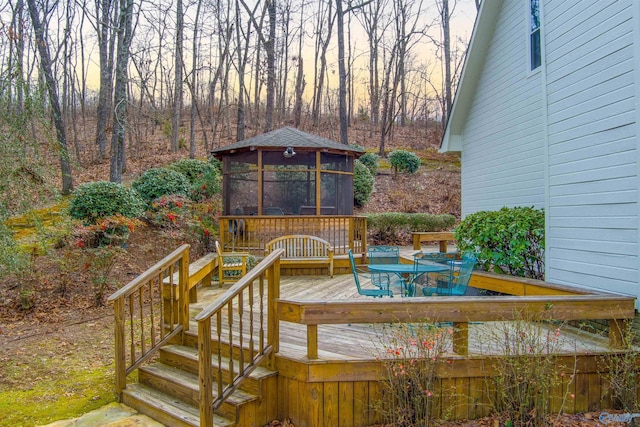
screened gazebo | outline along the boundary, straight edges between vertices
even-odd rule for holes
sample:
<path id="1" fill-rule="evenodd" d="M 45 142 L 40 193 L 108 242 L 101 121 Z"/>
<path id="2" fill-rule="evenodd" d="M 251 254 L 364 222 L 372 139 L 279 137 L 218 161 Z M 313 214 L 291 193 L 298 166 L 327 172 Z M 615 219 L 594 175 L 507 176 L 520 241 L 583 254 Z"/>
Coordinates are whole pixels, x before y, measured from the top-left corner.
<path id="1" fill-rule="evenodd" d="M 353 211 L 353 164 L 355 159 L 365 153 L 362 150 L 303 132 L 292 127 L 286 127 L 213 150 L 212 154 L 223 162 L 223 199 L 225 215 L 350 215 Z"/>
<path id="2" fill-rule="evenodd" d="M 261 254 L 267 240 L 286 234 L 311 234 L 326 238 L 334 245 L 337 253 L 344 252 L 353 247 L 352 237 L 345 236 L 335 237 L 331 233 L 353 233 L 353 223 L 345 227 L 345 223 L 353 221 L 353 177 L 354 161 L 365 152 L 360 149 L 306 133 L 292 127 L 286 127 L 213 150 L 211 154 L 223 162 L 223 214 L 229 221 L 221 221 L 221 237 L 225 246 Z M 335 218 L 336 223 L 329 225 L 329 218 Z M 222 230 L 227 223 L 229 230 Z"/>

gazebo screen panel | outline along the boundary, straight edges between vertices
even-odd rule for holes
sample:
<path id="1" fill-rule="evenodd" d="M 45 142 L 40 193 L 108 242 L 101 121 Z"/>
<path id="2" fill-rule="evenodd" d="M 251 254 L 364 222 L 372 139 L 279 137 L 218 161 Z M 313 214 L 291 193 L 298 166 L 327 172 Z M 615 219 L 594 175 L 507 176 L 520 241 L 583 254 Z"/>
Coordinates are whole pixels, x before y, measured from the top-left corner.
<path id="1" fill-rule="evenodd" d="M 315 208 L 316 202 L 316 152 L 299 152 L 293 157 L 285 158 L 282 151 L 264 151 L 263 156 L 263 189 L 262 196 L 263 214 L 289 214 L 298 215 L 302 207 L 308 211 L 311 207 Z"/>
<path id="2" fill-rule="evenodd" d="M 350 174 L 344 174 L 321 172 L 321 213 L 329 215 L 353 215 L 353 176 Z"/>
<path id="3" fill-rule="evenodd" d="M 353 156 L 339 154 L 321 153 L 321 170 L 328 170 L 346 172 L 353 172 Z"/>
<path id="4" fill-rule="evenodd" d="M 236 214 L 237 215 L 250 215 L 257 214 L 258 188 L 258 174 L 257 161 L 258 157 L 256 152 L 250 152 L 246 153 L 240 153 L 225 157 L 224 168 L 224 193 L 225 197 L 224 204 L 224 210 L 226 215 Z"/>
<path id="5" fill-rule="evenodd" d="M 296 215 L 300 214 L 302 206 L 308 211 L 310 206 L 315 208 L 316 202 L 316 187 L 315 170 L 303 171 L 294 166 L 279 166 L 273 171 L 263 171 L 263 214 L 279 214 L 281 210 L 283 214 L 291 214 Z"/>

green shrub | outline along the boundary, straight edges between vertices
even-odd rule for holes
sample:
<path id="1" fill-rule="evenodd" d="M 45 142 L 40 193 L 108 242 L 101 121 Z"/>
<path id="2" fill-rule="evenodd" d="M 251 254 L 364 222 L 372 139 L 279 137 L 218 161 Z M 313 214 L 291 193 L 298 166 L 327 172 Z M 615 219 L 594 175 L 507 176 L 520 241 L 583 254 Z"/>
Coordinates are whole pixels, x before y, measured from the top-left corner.
<path id="1" fill-rule="evenodd" d="M 368 201 L 373 191 L 374 183 L 374 177 L 368 168 L 357 159 L 354 163 L 354 202 L 355 206 L 360 207 L 364 206 Z"/>
<path id="2" fill-rule="evenodd" d="M 394 173 L 394 177 L 398 175 L 399 172 L 416 173 L 421 165 L 421 161 L 419 157 L 413 153 L 405 150 L 394 150 L 389 154 L 388 159 L 392 168 Z"/>
<path id="3" fill-rule="evenodd" d="M 191 187 L 188 180 L 185 175 L 172 169 L 164 168 L 153 168 L 146 171 L 132 183 L 133 188 L 138 191 L 141 197 L 148 203 L 162 196 L 174 194 L 178 194 L 188 196 Z"/>
<path id="4" fill-rule="evenodd" d="M 200 201 L 209 198 L 215 194 L 221 193 L 221 176 L 215 164 L 196 159 L 181 159 L 169 166 L 169 168 L 183 174 L 188 180 L 191 186 L 191 190 L 188 197 L 195 201 Z"/>
<path id="5" fill-rule="evenodd" d="M 213 156 L 209 158 L 209 162 L 211 165 L 215 167 L 219 174 L 219 175 L 223 175 L 222 174 L 223 165 L 221 161 L 215 157 L 213 157 Z"/>
<path id="6" fill-rule="evenodd" d="M 478 265 L 487 271 L 516 276 L 540 279 L 544 279 L 545 221 L 544 211 L 528 207 L 518 207 L 510 208 L 504 207 L 498 211 L 481 211 L 467 216 L 454 231 L 458 248 L 461 252 L 472 251 L 477 253 Z"/>
<path id="7" fill-rule="evenodd" d="M 456 219 L 453 215 L 445 214 L 436 215 L 424 213 L 409 213 L 389 212 L 387 213 L 373 214 L 367 215 L 367 227 L 373 241 L 377 243 L 404 243 L 410 239 L 409 233 L 415 231 L 426 232 L 448 230 L 455 224 Z"/>
<path id="8" fill-rule="evenodd" d="M 82 184 L 74 191 L 72 200 L 69 205 L 69 214 L 72 218 L 79 219 L 87 223 L 92 224 L 99 219 L 119 214 L 130 218 L 142 216 L 144 214 L 145 204 L 138 193 L 133 189 L 123 186 L 122 184 L 104 181 L 98 181 Z"/>
<path id="9" fill-rule="evenodd" d="M 365 154 L 361 156 L 358 160 L 368 168 L 374 177 L 377 174 L 379 157 L 377 154 L 373 153 L 365 153 Z"/>

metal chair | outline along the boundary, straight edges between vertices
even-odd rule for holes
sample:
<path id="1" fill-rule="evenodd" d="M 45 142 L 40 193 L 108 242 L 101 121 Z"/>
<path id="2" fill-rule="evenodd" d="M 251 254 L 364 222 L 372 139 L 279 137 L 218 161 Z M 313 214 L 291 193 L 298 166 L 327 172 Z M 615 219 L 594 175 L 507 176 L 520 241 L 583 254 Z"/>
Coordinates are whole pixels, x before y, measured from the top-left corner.
<path id="1" fill-rule="evenodd" d="M 455 260 L 458 254 L 454 252 L 449 252 L 445 253 L 441 252 L 419 252 L 414 255 L 414 272 L 412 281 L 417 284 L 420 284 L 424 286 L 436 286 L 435 280 L 429 280 L 429 274 L 434 277 L 434 273 L 418 273 L 418 268 L 420 265 L 439 264 L 448 265 L 449 262 Z"/>
<path id="2" fill-rule="evenodd" d="M 468 287 L 469 281 L 477 260 L 475 254 L 466 253 L 460 261 L 449 261 L 449 272 L 439 273 L 436 279 L 436 287 L 423 287 L 423 293 L 426 296 L 435 295 L 458 296 L 464 295 Z"/>
<path id="3" fill-rule="evenodd" d="M 369 246 L 368 249 L 368 258 L 369 264 L 395 264 L 399 263 L 399 248 L 395 246 Z"/>
<path id="4" fill-rule="evenodd" d="M 373 289 L 364 288 L 361 286 L 360 279 L 362 278 L 371 280 L 371 275 L 359 272 L 356 266 L 352 251 L 353 250 L 348 251 L 351 267 L 358 293 L 361 295 L 375 297 L 381 297 L 386 296 L 393 297 L 393 293 L 389 287 L 380 287 Z M 381 273 L 375 275 L 386 275 Z M 392 282 L 388 278 L 388 283 Z"/>

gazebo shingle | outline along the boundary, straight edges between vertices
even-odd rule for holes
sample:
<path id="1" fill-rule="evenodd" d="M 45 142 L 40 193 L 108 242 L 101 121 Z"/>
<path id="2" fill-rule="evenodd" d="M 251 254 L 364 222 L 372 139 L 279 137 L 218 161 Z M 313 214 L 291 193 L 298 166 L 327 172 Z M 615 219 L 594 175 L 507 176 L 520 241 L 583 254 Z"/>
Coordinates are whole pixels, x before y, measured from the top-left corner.
<path id="1" fill-rule="evenodd" d="M 325 149 L 353 152 L 358 158 L 360 154 L 364 154 L 364 150 L 357 148 L 304 132 L 292 127 L 285 127 L 250 138 L 228 145 L 214 149 L 210 152 L 216 156 L 226 153 L 237 151 L 242 151 L 254 148 L 285 148 L 290 146 L 296 149 L 310 149 L 314 150 Z"/>

